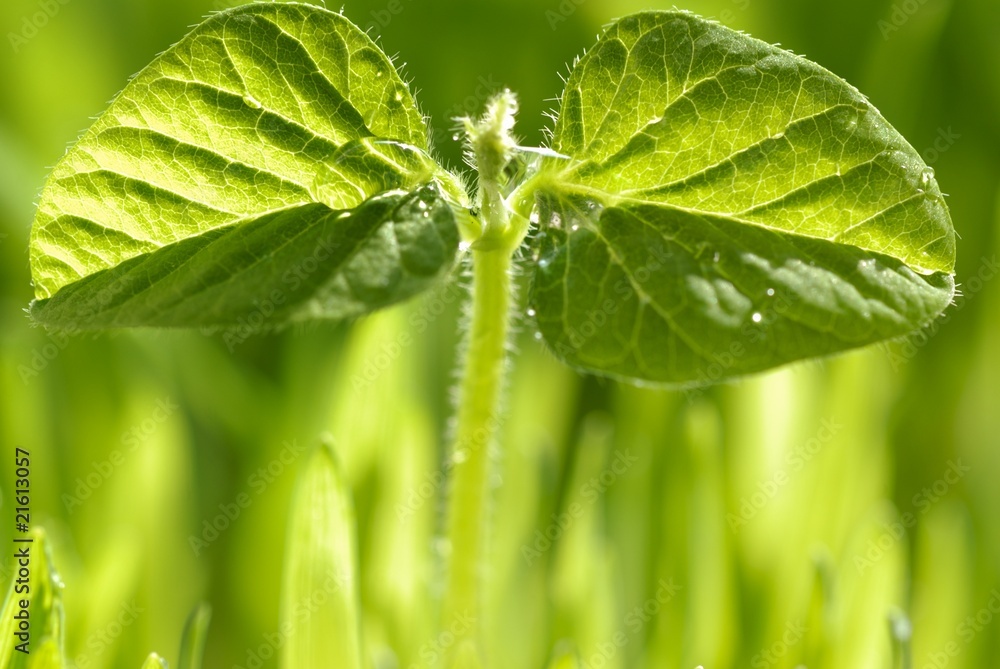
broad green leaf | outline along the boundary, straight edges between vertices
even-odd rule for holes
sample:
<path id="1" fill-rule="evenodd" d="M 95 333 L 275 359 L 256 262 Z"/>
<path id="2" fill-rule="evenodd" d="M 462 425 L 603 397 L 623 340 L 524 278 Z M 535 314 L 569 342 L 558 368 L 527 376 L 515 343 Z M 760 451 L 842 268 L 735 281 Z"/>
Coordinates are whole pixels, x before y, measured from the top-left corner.
<path id="1" fill-rule="evenodd" d="M 7 669 L 60 669 L 65 666 L 61 651 L 64 639 L 64 616 L 62 600 L 63 584 L 53 566 L 46 536 L 42 529 L 36 529 L 25 537 L 32 541 L 13 543 L 14 560 L 12 564 L 12 579 L 0 616 L 0 667 Z M 29 575 L 26 580 L 20 572 L 22 559 L 26 559 Z M 27 558 L 20 557 L 22 551 L 27 551 Z M 27 631 L 25 625 L 31 626 Z"/>
<path id="2" fill-rule="evenodd" d="M 42 323 L 65 327 L 90 328 L 147 325 L 245 325 L 258 308 L 282 307 L 273 324 L 285 317 L 345 317 L 405 299 L 450 268 L 459 241 L 455 220 L 444 200 L 462 201 L 462 188 L 429 157 L 426 126 L 409 91 L 389 60 L 367 35 L 337 13 L 295 2 L 251 4 L 212 16 L 137 75 L 54 169 L 41 197 L 31 239 L 31 261 L 37 299 L 31 313 Z M 305 281 L 292 278 L 319 262 Z"/>
<path id="3" fill-rule="evenodd" d="M 353 210 L 335 211 L 322 204 L 306 205 L 217 230 L 213 230 L 132 259 L 66 287 L 49 300 L 33 304 L 32 313 L 37 320 L 50 325 L 80 328 L 144 326 L 203 326 L 241 324 L 257 327 L 310 318 L 347 318 L 386 306 L 426 289 L 452 264 L 458 240 L 452 209 L 432 183 L 411 192 L 393 191 L 371 198 Z"/>
<path id="4" fill-rule="evenodd" d="M 180 653 L 180 658 L 178 664 L 179 669 L 201 669 L 203 664 L 204 650 L 207 639 L 208 629 L 211 618 L 211 607 L 204 603 L 199 603 L 189 616 L 182 635 Z"/>
<path id="5" fill-rule="evenodd" d="M 342 477 L 332 445 L 323 442 L 310 457 L 297 481 L 290 512 L 283 573 L 281 615 L 281 628 L 288 641 L 281 648 L 280 666 L 289 669 L 301 667 L 336 667 L 340 669 L 358 669 L 361 665 L 359 603 L 357 590 L 356 563 L 355 518 L 348 488 Z"/>
<path id="6" fill-rule="evenodd" d="M 854 87 L 807 60 L 688 13 L 669 11 L 636 14 L 613 25 L 571 71 L 551 147 L 566 158 L 548 158 L 536 180 L 537 262 L 531 298 L 541 332 L 560 358 L 575 366 L 617 377 L 667 383 L 709 382 L 759 371 L 796 360 L 831 354 L 905 334 L 930 322 L 950 304 L 954 291 L 955 233 L 934 173 Z"/>

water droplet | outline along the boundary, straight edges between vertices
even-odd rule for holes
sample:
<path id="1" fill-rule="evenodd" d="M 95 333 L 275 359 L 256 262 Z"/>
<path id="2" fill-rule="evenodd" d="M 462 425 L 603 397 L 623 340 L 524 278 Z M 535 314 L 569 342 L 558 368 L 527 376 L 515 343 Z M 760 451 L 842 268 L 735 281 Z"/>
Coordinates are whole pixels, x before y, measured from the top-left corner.
<path id="1" fill-rule="evenodd" d="M 577 224 L 573 224 L 571 228 L 571 231 L 575 232 L 579 230 L 580 228 L 581 227 Z"/>
<path id="2" fill-rule="evenodd" d="M 541 332 L 536 332 L 534 335 L 534 339 L 538 341 L 540 341 L 544 338 Z"/>
<path id="3" fill-rule="evenodd" d="M 715 252 L 712 259 L 714 263 L 718 263 L 721 257 L 721 256 L 719 252 Z"/>
<path id="4" fill-rule="evenodd" d="M 932 184 L 935 176 L 935 172 L 933 168 L 927 166 L 922 172 L 920 178 L 920 185 L 922 190 L 929 188 Z"/>
<path id="5" fill-rule="evenodd" d="M 761 323 L 763 319 L 762 313 L 756 312 L 752 315 L 752 319 L 754 323 Z"/>
<path id="6" fill-rule="evenodd" d="M 459 449 L 454 452 L 452 458 L 453 464 L 462 464 L 468 460 L 469 454 L 467 449 Z"/>
<path id="7" fill-rule="evenodd" d="M 376 77 L 379 78 L 380 78 L 384 76 L 384 72 L 382 70 L 378 70 L 376 73 Z"/>
<path id="8" fill-rule="evenodd" d="M 396 102 L 402 102 L 403 98 L 403 94 L 401 92 L 397 91 L 395 95 L 395 98 Z"/>
<path id="9" fill-rule="evenodd" d="M 550 220 L 550 224 L 552 227 L 559 228 L 562 226 L 562 219 L 560 213 L 552 213 Z"/>
<path id="10" fill-rule="evenodd" d="M 532 225 L 537 225 L 540 221 L 540 216 L 537 210 L 533 210 L 530 216 L 529 220 Z"/>
<path id="11" fill-rule="evenodd" d="M 458 141 L 462 138 L 461 137 L 459 133 L 454 133 L 452 136 L 452 140 L 457 142 Z"/>
<path id="12" fill-rule="evenodd" d="M 427 210 L 428 208 L 428 204 L 424 201 L 422 200 L 418 202 L 418 208 L 422 210 Z"/>
<path id="13" fill-rule="evenodd" d="M 550 264 L 550 262 L 551 262 L 549 258 L 541 258 L 538 262 L 538 266 L 543 269 L 547 268 Z"/>
<path id="14" fill-rule="evenodd" d="M 529 308 L 526 313 L 528 317 L 535 317 L 536 315 L 536 310 L 532 308 Z"/>
<path id="15" fill-rule="evenodd" d="M 766 292 L 767 296 L 772 297 L 775 295 L 775 291 L 773 288 L 769 288 Z"/>
<path id="16" fill-rule="evenodd" d="M 772 139 L 774 140 L 778 140 L 784 138 L 785 134 L 783 131 L 780 131 L 773 135 L 772 134 Z"/>

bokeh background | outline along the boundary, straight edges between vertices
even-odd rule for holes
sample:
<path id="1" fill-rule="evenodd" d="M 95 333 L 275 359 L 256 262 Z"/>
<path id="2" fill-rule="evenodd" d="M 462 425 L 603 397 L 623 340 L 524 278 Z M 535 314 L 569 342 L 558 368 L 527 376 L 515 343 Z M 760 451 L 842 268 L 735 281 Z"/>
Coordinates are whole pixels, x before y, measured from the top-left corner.
<path id="1" fill-rule="evenodd" d="M 935 168 L 960 234 L 958 277 L 964 294 L 940 324 L 906 341 L 699 392 L 640 390 L 567 372 L 546 354 L 522 322 L 497 473 L 488 583 L 488 645 L 496 667 L 540 667 L 572 643 L 588 667 L 880 669 L 884 667 L 995 668 L 1000 655 L 1000 298 L 997 198 L 1000 171 L 1000 4 L 995 0 L 686 0 L 684 7 L 810 57 L 857 85 Z M 320 433 L 333 434 L 357 507 L 365 641 L 370 662 L 381 668 L 409 667 L 439 646 L 430 624 L 440 584 L 442 469 L 453 379 L 461 281 L 396 310 L 350 325 L 317 325 L 243 340 L 192 332 L 146 332 L 66 337 L 31 327 L 23 311 L 32 296 L 26 248 L 34 203 L 48 169 L 129 77 L 206 15 L 231 3 L 209 0 L 3 0 L 0 9 L 0 406 L 1 545 L 11 539 L 13 448 L 26 447 L 33 456 L 33 520 L 50 534 L 65 587 L 67 654 L 80 669 L 137 667 L 151 649 L 175 660 L 184 618 L 201 599 L 213 606 L 206 667 L 274 666 L 285 521 L 296 472 Z M 486 93 L 507 85 L 521 96 L 519 132 L 529 146 L 539 144 L 568 66 L 609 20 L 633 11 L 672 6 L 659 0 L 335 0 L 355 22 L 372 30 L 414 81 L 444 161 L 461 166 L 450 117 L 479 111 Z M 242 493 L 253 502 L 230 521 L 223 514 Z"/>

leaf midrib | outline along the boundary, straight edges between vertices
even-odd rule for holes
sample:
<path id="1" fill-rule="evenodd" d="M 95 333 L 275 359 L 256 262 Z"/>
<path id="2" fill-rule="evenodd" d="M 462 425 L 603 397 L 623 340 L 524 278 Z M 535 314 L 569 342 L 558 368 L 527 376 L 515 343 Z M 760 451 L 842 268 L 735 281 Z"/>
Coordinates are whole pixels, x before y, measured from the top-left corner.
<path id="1" fill-rule="evenodd" d="M 668 201 L 646 199 L 620 193 L 614 193 L 601 189 L 551 178 L 546 184 L 552 184 L 543 190 L 556 190 L 558 195 L 576 195 L 591 198 L 607 207 L 620 207 L 628 204 L 664 208 L 700 217 L 713 216 L 733 221 L 734 223 L 762 228 L 780 234 L 792 234 L 813 239 L 851 246 L 872 253 L 880 253 L 888 255 L 905 264 L 918 273 L 927 275 L 940 273 L 940 270 L 933 270 L 912 266 L 908 259 L 901 258 L 885 251 L 846 243 L 838 240 L 846 231 L 839 231 L 833 237 L 824 237 L 804 232 L 773 226 L 761 221 L 744 218 L 740 215 L 755 211 L 758 207 L 735 213 L 703 210 L 684 206 Z M 896 208 L 913 200 L 928 195 L 919 193 L 909 195 L 863 220 L 852 225 L 849 229 L 853 230 Z M 946 237 L 939 236 L 927 244 L 931 245 Z M 778 201 L 798 191 L 798 189 L 782 196 Z"/>

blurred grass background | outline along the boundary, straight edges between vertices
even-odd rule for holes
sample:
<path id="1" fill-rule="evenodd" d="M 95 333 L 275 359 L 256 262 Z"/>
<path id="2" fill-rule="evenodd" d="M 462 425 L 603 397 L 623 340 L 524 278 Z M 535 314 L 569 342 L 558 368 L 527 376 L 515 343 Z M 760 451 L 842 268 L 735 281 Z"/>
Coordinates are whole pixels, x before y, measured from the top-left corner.
<path id="1" fill-rule="evenodd" d="M 1000 4 L 993 0 L 858 0 L 816 4 L 792 0 L 688 0 L 683 6 L 812 58 L 857 85 L 936 169 L 960 234 L 958 276 L 965 294 L 942 324 L 911 340 L 698 393 L 639 390 L 573 374 L 552 361 L 523 326 L 497 471 L 488 593 L 490 651 L 497 667 L 542 667 L 562 639 L 573 643 L 589 667 L 874 669 L 894 667 L 890 616 L 911 619 L 913 667 L 994 668 L 1000 655 L 1000 335 L 1000 281 L 996 281 L 1000 124 Z M 137 667 L 151 649 L 173 659 L 185 616 L 201 598 L 214 607 L 206 667 L 274 667 L 285 522 L 294 475 L 320 432 L 333 433 L 357 505 L 365 637 L 370 661 L 383 668 L 408 667 L 441 651 L 429 616 L 437 597 L 442 464 L 453 374 L 458 290 L 452 287 L 351 326 L 318 325 L 236 342 L 198 333 L 138 333 L 62 338 L 31 327 L 22 311 L 32 297 L 26 248 L 34 201 L 49 168 L 132 74 L 225 0 L 6 0 L 0 7 L 0 439 L 4 519 L 12 517 L 13 446 L 33 452 L 34 521 L 47 527 L 66 588 L 67 654 L 80 669 Z M 453 166 L 461 164 L 449 117 L 479 111 L 484 93 L 506 85 L 521 95 L 520 134 L 536 146 L 568 65 L 607 21 L 633 11 L 672 5 L 648 0 L 343 0 L 346 16 L 379 34 L 387 52 L 398 54 L 434 127 L 438 153 Z M 0 541 L 9 541 L 12 523 L 4 521 Z"/>

